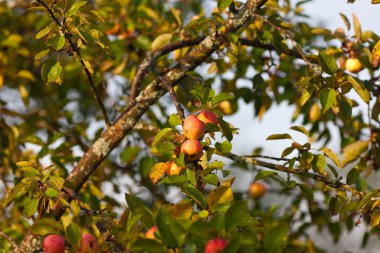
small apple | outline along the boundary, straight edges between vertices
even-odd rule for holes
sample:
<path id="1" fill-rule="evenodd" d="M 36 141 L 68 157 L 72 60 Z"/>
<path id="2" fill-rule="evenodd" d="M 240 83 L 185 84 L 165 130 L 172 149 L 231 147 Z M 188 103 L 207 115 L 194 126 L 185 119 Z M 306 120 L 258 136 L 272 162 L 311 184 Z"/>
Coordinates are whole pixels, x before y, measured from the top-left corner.
<path id="1" fill-rule="evenodd" d="M 194 115 L 190 115 L 185 119 L 183 123 L 183 127 L 184 135 L 189 139 L 197 140 L 203 136 L 205 132 L 205 127 L 204 123 L 200 120 Z"/>
<path id="2" fill-rule="evenodd" d="M 157 227 L 155 226 L 153 226 L 149 228 L 145 234 L 145 237 L 149 239 L 154 239 L 156 238 L 155 235 L 156 230 L 157 232 Z"/>
<path id="3" fill-rule="evenodd" d="M 198 119 L 205 123 L 206 124 L 218 124 L 218 118 L 216 114 L 211 111 L 207 110 L 205 110 L 198 114 Z"/>
<path id="4" fill-rule="evenodd" d="M 206 245 L 205 249 L 205 253 L 219 253 L 223 252 L 223 251 L 227 245 L 227 241 L 223 239 L 219 238 L 214 239 L 210 240 L 209 240 Z"/>
<path id="5" fill-rule="evenodd" d="M 265 194 L 267 190 L 265 185 L 263 183 L 257 182 L 252 182 L 250 185 L 249 189 L 249 193 L 252 198 L 257 199 L 262 198 Z"/>
<path id="6" fill-rule="evenodd" d="M 82 253 L 97 253 L 99 248 L 98 244 L 95 237 L 92 234 L 86 233 L 82 235 L 82 238 L 80 244 L 79 252 Z"/>
<path id="7" fill-rule="evenodd" d="M 352 73 L 356 73 L 360 72 L 363 68 L 363 66 L 359 59 L 355 58 L 348 58 L 345 63 L 345 67 L 347 70 L 348 71 Z"/>
<path id="8" fill-rule="evenodd" d="M 236 110 L 233 107 L 233 106 L 230 101 L 226 100 L 225 100 L 221 102 L 217 105 L 217 106 L 224 115 L 229 115 L 233 114 Z"/>
<path id="9" fill-rule="evenodd" d="M 43 252 L 46 253 L 63 253 L 65 249 L 65 241 L 63 237 L 59 235 L 55 234 L 51 234 L 46 237 L 45 238 L 43 242 Z"/>
<path id="10" fill-rule="evenodd" d="M 199 159 L 202 156 L 203 152 L 203 148 L 201 142 L 197 140 L 189 139 L 191 140 L 187 140 L 181 144 L 181 153 L 185 154 L 186 159 L 189 161 L 195 161 Z"/>
<path id="11" fill-rule="evenodd" d="M 179 174 L 179 173 L 183 168 L 182 166 L 178 166 L 174 161 L 171 161 L 167 169 L 167 174 L 170 175 L 174 175 Z"/>

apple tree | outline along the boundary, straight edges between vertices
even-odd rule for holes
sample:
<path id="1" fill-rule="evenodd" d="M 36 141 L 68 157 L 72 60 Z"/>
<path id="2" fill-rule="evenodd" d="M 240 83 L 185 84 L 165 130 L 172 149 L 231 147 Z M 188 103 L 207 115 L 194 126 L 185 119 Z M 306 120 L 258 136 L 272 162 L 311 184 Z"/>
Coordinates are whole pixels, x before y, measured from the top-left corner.
<path id="1" fill-rule="evenodd" d="M 330 252 L 314 242 L 315 232 L 327 231 L 335 242 L 339 241 L 343 233 L 355 230 L 355 226 L 365 226 L 366 232 L 358 239 L 364 249 L 370 236 L 379 236 L 380 195 L 376 185 L 367 180 L 377 174 L 380 162 L 380 90 L 379 81 L 380 37 L 372 31 L 362 28 L 359 19 L 341 14 L 343 26 L 334 31 L 313 25 L 302 7 L 310 1 L 250 0 L 245 1 L 157 0 L 11 0 L 0 2 L 0 171 L 1 175 L 0 216 L 0 252 L 209 252 Z M 267 142 L 276 146 L 279 140 L 287 146 L 275 156 L 260 148 L 263 143 L 255 143 L 244 153 L 236 153 L 236 137 L 243 126 L 231 122 L 229 115 L 237 115 L 248 106 L 255 109 L 251 120 L 260 119 L 269 111 L 284 102 L 294 108 L 293 123 L 286 132 L 275 132 L 267 137 Z M 250 185 L 236 187 L 236 178 L 247 175 L 253 178 Z M 282 208 L 267 194 L 275 190 L 278 199 L 289 199 Z M 332 148 L 332 132 L 339 133 L 337 148 Z M 303 135 L 306 141 L 299 142 L 294 133 Z"/>

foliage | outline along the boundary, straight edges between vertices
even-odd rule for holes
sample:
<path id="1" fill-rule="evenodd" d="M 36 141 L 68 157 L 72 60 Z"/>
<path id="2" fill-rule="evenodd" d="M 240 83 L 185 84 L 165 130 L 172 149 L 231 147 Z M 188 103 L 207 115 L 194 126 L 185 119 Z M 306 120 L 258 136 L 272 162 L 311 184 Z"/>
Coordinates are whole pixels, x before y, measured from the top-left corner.
<path id="1" fill-rule="evenodd" d="M 96 0 L 92 1 L 56 0 L 17 0 L 0 2 L 0 162 L 2 185 L 0 220 L 0 252 L 32 252 L 41 248 L 38 240 L 49 234 L 63 234 L 71 253 L 79 249 L 81 234 L 89 232 L 95 235 L 103 252 L 203 252 L 208 241 L 217 238 L 228 240 L 226 252 L 329 252 L 312 241 L 310 229 L 327 230 L 336 243 L 343 232 L 352 230 L 361 221 L 369 224 L 368 231 L 363 237 L 364 248 L 370 233 L 377 234 L 380 221 L 379 191 L 368 184 L 368 177 L 376 174 L 380 163 L 380 92 L 379 79 L 380 37 L 372 31 L 362 29 L 359 19 L 354 15 L 352 20 L 341 14 L 346 27 L 331 31 L 325 28 L 312 26 L 303 11 L 303 5 L 310 1 L 249 0 L 245 2 L 231 0 L 214 1 L 214 11 L 203 1 Z M 276 158 L 260 153 L 260 146 L 252 146 L 253 153 L 235 155 L 231 152 L 239 126 L 230 125 L 227 115 L 240 113 L 241 101 L 254 107 L 254 118 L 262 118 L 275 104 L 286 103 L 295 107 L 293 118 L 303 125 L 290 126 L 288 133 L 274 133 L 266 138 L 275 145 L 277 140 L 287 141 L 290 145 Z M 185 116 L 209 109 L 217 115 L 219 124 L 206 124 L 206 135 L 201 140 L 204 152 L 199 160 L 189 161 L 180 148 L 185 139 L 181 126 Z M 233 187 L 237 168 L 253 173 L 255 181 L 265 181 L 269 191 L 275 189 L 281 197 L 287 197 L 292 201 L 285 207 L 263 205 L 262 200 L 250 198 L 248 190 L 240 192 Z M 363 64 L 350 73 L 344 62 L 349 58 L 356 58 Z M 332 129 L 339 132 L 340 150 L 331 150 Z M 179 174 L 166 175 L 171 162 L 181 167 Z M 147 238 L 144 234 L 151 226 L 156 226 L 155 238 Z M 305 143 L 298 143 L 293 136 L 296 131 L 308 139 Z M 173 200 L 173 191 L 179 192 L 179 197 Z M 128 188 L 123 187 L 125 181 L 131 182 Z"/>

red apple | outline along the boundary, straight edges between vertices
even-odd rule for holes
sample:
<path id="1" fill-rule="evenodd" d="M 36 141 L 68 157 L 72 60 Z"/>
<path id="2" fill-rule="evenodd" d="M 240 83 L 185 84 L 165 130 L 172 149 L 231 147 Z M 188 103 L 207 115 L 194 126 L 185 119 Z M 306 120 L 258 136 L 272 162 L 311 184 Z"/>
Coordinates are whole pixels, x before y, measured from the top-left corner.
<path id="1" fill-rule="evenodd" d="M 45 238 L 43 242 L 43 252 L 46 253 L 63 253 L 65 249 L 65 241 L 63 237 L 59 235 L 55 234 L 51 234 L 46 237 Z"/>
<path id="2" fill-rule="evenodd" d="M 81 239 L 79 252 L 82 253 L 97 253 L 99 248 L 98 244 L 95 237 L 92 234 L 86 233 L 82 235 L 82 239 Z"/>
<path id="3" fill-rule="evenodd" d="M 205 123 L 206 124 L 218 124 L 218 118 L 216 114 L 211 111 L 207 110 L 205 110 L 198 114 L 198 119 Z"/>
<path id="4" fill-rule="evenodd" d="M 179 174 L 179 173 L 183 168 L 182 166 L 178 166 L 174 161 L 171 161 L 167 169 L 167 175 L 174 175 Z"/>
<path id="5" fill-rule="evenodd" d="M 201 142 L 197 140 L 189 139 L 191 140 L 187 140 L 181 144 L 181 153 L 183 153 L 188 161 L 195 161 L 199 159 L 202 155 L 203 154 L 203 150 Z"/>
<path id="6" fill-rule="evenodd" d="M 190 115 L 184 120 L 183 125 L 183 131 L 186 138 L 196 140 L 200 139 L 204 134 L 205 132 L 205 127 L 204 123 L 200 120 L 194 115 Z"/>
<path id="7" fill-rule="evenodd" d="M 153 226 L 149 228 L 145 234 L 145 237 L 149 239 L 154 239 L 156 238 L 154 233 L 157 231 L 157 227 L 155 226 Z"/>
<path id="8" fill-rule="evenodd" d="M 265 185 L 263 183 L 257 182 L 252 182 L 250 185 L 249 189 L 249 193 L 252 198 L 257 199 L 262 198 L 265 194 L 267 190 Z"/>
<path id="9" fill-rule="evenodd" d="M 223 251 L 227 245 L 227 241 L 223 239 L 219 238 L 214 239 L 210 240 L 209 240 L 206 245 L 205 249 L 205 253 L 219 253 L 223 252 Z"/>

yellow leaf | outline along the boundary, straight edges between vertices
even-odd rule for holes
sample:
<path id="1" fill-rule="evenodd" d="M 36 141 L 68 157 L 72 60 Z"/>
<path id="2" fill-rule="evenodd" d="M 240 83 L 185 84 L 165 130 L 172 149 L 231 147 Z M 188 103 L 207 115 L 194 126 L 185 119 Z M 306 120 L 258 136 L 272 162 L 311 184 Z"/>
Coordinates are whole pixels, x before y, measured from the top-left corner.
<path id="1" fill-rule="evenodd" d="M 161 163 L 154 164 L 149 173 L 149 177 L 152 183 L 155 185 L 164 174 L 166 172 L 170 162 Z"/>
<path id="2" fill-rule="evenodd" d="M 188 202 L 180 202 L 176 204 L 171 206 L 170 208 L 170 212 L 173 217 L 178 218 L 182 218 L 189 219 L 191 216 L 193 211 L 192 204 L 191 204 Z"/>
<path id="3" fill-rule="evenodd" d="M 220 204 L 228 203 L 232 201 L 233 199 L 233 194 L 230 186 L 221 186 L 210 192 L 210 193 L 207 200 L 208 204 L 208 206 L 212 209 L 216 206 Z"/>
<path id="4" fill-rule="evenodd" d="M 151 46 L 151 50 L 154 51 L 161 49 L 161 48 L 169 43 L 172 37 L 172 34 L 168 33 L 164 33 L 166 34 L 162 34 L 157 37 L 156 38 L 152 43 Z"/>
<path id="5" fill-rule="evenodd" d="M 374 47 L 372 51 L 372 54 L 373 58 L 378 59 L 380 58 L 380 40 L 379 40 Z"/>
<path id="6" fill-rule="evenodd" d="M 360 155 L 368 149 L 369 141 L 357 141 L 353 143 L 348 145 L 343 149 L 343 153 L 342 164 L 343 167 L 349 163 L 352 162 L 358 158 L 359 158 Z"/>

